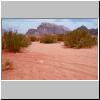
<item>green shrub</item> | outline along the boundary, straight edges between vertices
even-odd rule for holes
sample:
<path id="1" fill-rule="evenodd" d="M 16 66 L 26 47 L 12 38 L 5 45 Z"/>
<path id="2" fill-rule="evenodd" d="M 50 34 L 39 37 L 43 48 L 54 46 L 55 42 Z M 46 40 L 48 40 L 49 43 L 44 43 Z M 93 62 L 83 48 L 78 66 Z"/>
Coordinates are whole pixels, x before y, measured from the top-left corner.
<path id="1" fill-rule="evenodd" d="M 87 47 L 88 48 L 92 47 L 92 46 L 97 44 L 97 40 L 96 37 L 92 37 L 92 35 L 91 35 L 86 31 L 82 29 L 77 29 L 73 31 L 66 34 L 64 40 L 65 47 L 66 46 L 73 48 L 83 48 Z"/>
<path id="2" fill-rule="evenodd" d="M 19 52 L 22 47 L 26 47 L 31 43 L 29 38 L 24 35 L 15 33 L 13 32 L 9 31 L 5 33 L 3 37 L 4 39 L 3 38 L 4 42 L 3 40 L 4 44 L 2 45 L 5 45 L 5 49 L 6 49 L 12 52 Z"/>
<path id="3" fill-rule="evenodd" d="M 40 43 L 56 43 L 57 41 L 57 37 L 54 35 L 44 34 L 46 35 L 41 36 L 40 41 Z"/>

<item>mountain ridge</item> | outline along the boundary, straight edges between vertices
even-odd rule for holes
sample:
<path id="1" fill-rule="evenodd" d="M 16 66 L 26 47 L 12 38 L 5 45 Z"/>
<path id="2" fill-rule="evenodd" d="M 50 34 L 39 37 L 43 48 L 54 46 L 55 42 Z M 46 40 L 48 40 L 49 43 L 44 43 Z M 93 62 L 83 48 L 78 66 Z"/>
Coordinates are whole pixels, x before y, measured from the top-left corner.
<path id="1" fill-rule="evenodd" d="M 28 29 L 28 32 L 27 30 L 26 35 L 36 35 L 49 34 L 64 34 L 66 32 L 71 31 L 73 31 L 63 25 L 57 25 L 53 23 L 43 22 L 36 28 L 38 29 L 31 28 L 33 29 Z M 98 35 L 98 28 L 94 29 L 94 28 L 89 29 L 84 25 L 81 26 L 75 29 L 83 29 L 87 31 L 91 34 L 94 35 Z"/>
<path id="2" fill-rule="evenodd" d="M 37 29 L 32 28 L 34 29 L 30 29 L 25 33 L 28 35 L 33 35 L 31 34 L 35 35 L 48 34 L 62 34 L 68 31 L 70 31 L 70 29 L 62 25 L 58 25 L 51 23 L 44 22 L 40 24 L 37 28 Z"/>

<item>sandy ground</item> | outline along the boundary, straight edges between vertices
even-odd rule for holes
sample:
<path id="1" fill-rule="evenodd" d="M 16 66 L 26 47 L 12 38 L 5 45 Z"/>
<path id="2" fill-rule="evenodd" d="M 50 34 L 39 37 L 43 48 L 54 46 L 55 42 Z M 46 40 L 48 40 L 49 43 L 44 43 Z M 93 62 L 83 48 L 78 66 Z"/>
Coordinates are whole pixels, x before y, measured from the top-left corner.
<path id="1" fill-rule="evenodd" d="M 97 80 L 98 78 L 98 47 L 96 46 L 90 49 L 79 49 L 65 48 L 63 45 L 63 43 L 45 44 L 37 42 L 33 42 L 32 44 L 21 53 L 16 53 L 2 52 L 2 63 L 3 65 L 6 60 L 6 59 L 10 59 L 13 63 L 14 70 L 8 70 L 2 71 L 2 79 L 5 80 Z"/>

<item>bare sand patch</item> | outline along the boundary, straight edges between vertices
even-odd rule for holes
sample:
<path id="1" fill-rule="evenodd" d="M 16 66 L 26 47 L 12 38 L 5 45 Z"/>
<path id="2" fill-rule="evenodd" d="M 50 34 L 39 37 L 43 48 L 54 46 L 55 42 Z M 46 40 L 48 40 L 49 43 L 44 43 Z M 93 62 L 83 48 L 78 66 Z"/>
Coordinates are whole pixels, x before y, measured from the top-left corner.
<path id="1" fill-rule="evenodd" d="M 45 44 L 37 42 L 33 42 L 32 44 L 21 53 L 11 53 L 3 51 L 2 54 L 2 66 L 6 60 L 6 59 L 10 59 L 13 63 L 14 65 L 14 69 L 12 70 L 2 71 L 2 79 L 5 80 L 97 80 L 98 78 L 98 47 L 96 46 L 92 48 L 86 49 L 79 49 L 65 48 L 63 45 L 63 43 Z"/>

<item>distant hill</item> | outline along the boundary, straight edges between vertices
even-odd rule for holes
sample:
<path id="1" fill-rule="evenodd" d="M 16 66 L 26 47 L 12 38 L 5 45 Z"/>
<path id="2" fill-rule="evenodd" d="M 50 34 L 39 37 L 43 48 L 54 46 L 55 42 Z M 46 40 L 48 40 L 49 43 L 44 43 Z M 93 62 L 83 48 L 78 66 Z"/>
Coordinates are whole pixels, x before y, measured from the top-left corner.
<path id="1" fill-rule="evenodd" d="M 32 28 L 34 29 L 29 29 L 26 34 L 29 35 L 36 35 L 49 34 L 62 34 L 66 32 L 66 31 L 70 31 L 70 29 L 62 25 L 58 25 L 50 23 L 44 22 L 45 23 L 41 23 L 37 28 L 37 29 Z"/>
<path id="2" fill-rule="evenodd" d="M 91 34 L 94 35 L 98 35 L 98 28 L 94 29 L 88 29 L 86 26 L 82 25 L 83 26 L 76 28 L 79 29 L 83 29 L 87 31 Z"/>
<path id="3" fill-rule="evenodd" d="M 90 30 L 90 34 L 94 35 L 98 35 L 98 28 L 94 29 L 90 29 L 89 32 Z"/>
<path id="4" fill-rule="evenodd" d="M 45 23 L 41 23 L 37 28 L 38 29 L 31 28 L 33 29 L 28 29 L 28 32 L 27 30 L 26 35 L 36 35 L 49 34 L 64 34 L 66 32 L 67 34 L 68 31 L 72 31 L 70 29 L 62 25 L 58 25 L 51 23 L 43 22 Z M 83 25 L 77 28 L 78 29 L 83 29 L 89 32 L 90 34 L 95 35 L 97 36 L 98 34 L 98 28 L 94 29 L 95 28 L 89 29 L 85 26 Z M 6 30 L 5 29 L 1 29 L 1 30 L 2 36 Z"/>
<path id="5" fill-rule="evenodd" d="M 49 34 L 62 34 L 68 31 L 72 31 L 70 29 L 62 25 L 58 25 L 50 23 L 44 22 L 45 23 L 41 23 L 37 28 L 37 29 L 32 28 L 34 29 L 29 29 L 26 34 L 29 35 L 36 35 Z M 85 26 L 83 25 L 77 28 L 78 29 L 83 29 L 89 32 L 90 34 L 94 35 L 98 35 L 98 28 L 94 29 L 89 29 Z"/>

